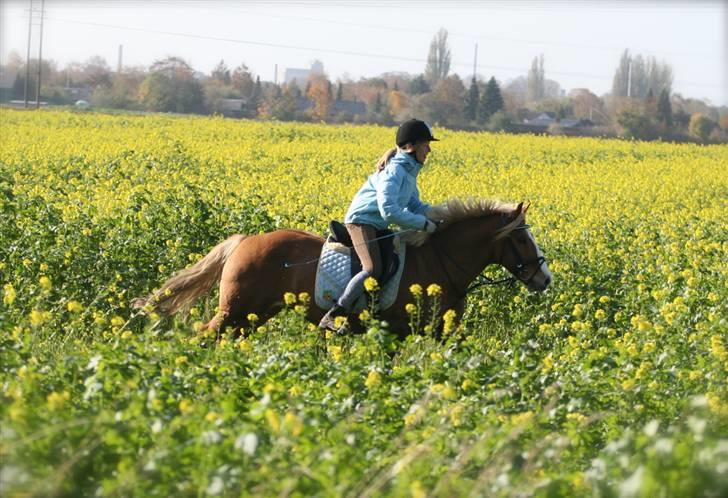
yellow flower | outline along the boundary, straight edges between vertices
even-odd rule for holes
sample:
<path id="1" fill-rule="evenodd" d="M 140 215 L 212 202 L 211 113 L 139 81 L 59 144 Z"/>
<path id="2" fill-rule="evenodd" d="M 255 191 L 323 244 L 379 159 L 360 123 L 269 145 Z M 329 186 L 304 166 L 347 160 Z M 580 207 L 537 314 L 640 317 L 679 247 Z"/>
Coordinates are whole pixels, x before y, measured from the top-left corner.
<path id="1" fill-rule="evenodd" d="M 79 302 L 74 300 L 67 302 L 67 308 L 69 312 L 74 313 L 79 313 L 84 310 L 83 309 L 83 305 Z"/>
<path id="2" fill-rule="evenodd" d="M 455 322 L 457 315 L 454 309 L 448 309 L 443 316 L 443 331 L 445 334 L 449 334 L 454 331 L 456 326 Z"/>
<path id="3" fill-rule="evenodd" d="M 410 492 L 411 498 L 427 498 L 427 492 L 419 480 L 416 480 L 411 483 L 409 488 Z"/>
<path id="4" fill-rule="evenodd" d="M 595 318 L 598 320 L 604 320 L 606 317 L 606 312 L 602 309 L 598 309 L 595 313 Z"/>
<path id="5" fill-rule="evenodd" d="M 50 393 L 47 397 L 47 403 L 48 407 L 51 411 L 55 411 L 63 407 L 70 398 L 70 394 L 66 391 L 62 392 L 54 392 Z"/>
<path id="6" fill-rule="evenodd" d="M 381 375 L 379 371 L 375 370 L 370 370 L 367 377 L 365 381 L 365 385 L 369 390 L 373 389 L 377 387 L 381 384 Z"/>
<path id="7" fill-rule="evenodd" d="M 432 283 L 434 284 L 430 284 L 427 288 L 427 294 L 429 297 L 433 297 L 440 296 L 442 293 L 442 289 L 438 284 Z"/>
<path id="8" fill-rule="evenodd" d="M 305 305 L 309 304 L 310 300 L 310 294 L 306 292 L 302 292 L 298 294 L 298 298 L 299 302 Z"/>
<path id="9" fill-rule="evenodd" d="M 252 324 L 258 321 L 259 319 L 258 315 L 255 314 L 255 313 L 251 313 L 247 315 L 247 320 Z"/>
<path id="10" fill-rule="evenodd" d="M 291 386 L 288 390 L 289 395 L 293 397 L 297 397 L 301 395 L 303 391 L 299 386 L 295 385 Z"/>
<path id="11" fill-rule="evenodd" d="M 127 340 L 131 338 L 132 338 L 133 335 L 132 332 L 127 330 L 128 331 L 124 331 L 121 335 L 121 337 L 123 340 Z"/>
<path id="12" fill-rule="evenodd" d="M 31 311 L 30 318 L 31 325 L 34 327 L 40 326 L 50 320 L 51 315 L 50 312 L 36 309 Z"/>
<path id="13" fill-rule="evenodd" d="M 39 284 L 41 288 L 44 292 L 49 292 L 52 288 L 52 283 L 50 278 L 46 276 L 42 276 L 39 280 Z"/>
<path id="14" fill-rule="evenodd" d="M 423 290 L 421 285 L 419 284 L 414 284 L 409 287 L 409 290 L 413 296 L 417 297 L 422 295 Z"/>
<path id="15" fill-rule="evenodd" d="M 286 292 L 284 295 L 284 301 L 286 305 L 292 305 L 296 304 L 297 300 L 297 298 L 295 294 L 291 292 Z"/>
<path id="16" fill-rule="evenodd" d="M 554 364 L 553 360 L 553 356 L 551 352 L 550 351 L 546 357 L 545 358 L 544 356 L 542 372 L 547 373 L 553 369 Z"/>
<path id="17" fill-rule="evenodd" d="M 5 284 L 3 288 L 4 294 L 3 303 L 8 306 L 12 305 L 16 297 L 16 292 L 12 284 Z"/>
<path id="18" fill-rule="evenodd" d="M 405 311 L 409 314 L 413 314 L 416 312 L 417 308 L 414 304 L 410 303 L 407 303 L 405 307 Z"/>
<path id="19" fill-rule="evenodd" d="M 177 357 L 176 356 L 175 363 L 178 367 L 179 366 L 184 364 L 188 362 L 188 358 L 186 355 L 182 355 Z"/>
<path id="20" fill-rule="evenodd" d="M 360 321 L 365 322 L 369 321 L 371 319 L 371 315 L 369 311 L 370 310 L 364 309 L 359 315 L 359 317 Z"/>
<path id="21" fill-rule="evenodd" d="M 214 423 L 216 421 L 220 418 L 220 416 L 217 412 L 213 411 L 209 411 L 205 416 L 205 420 L 210 423 Z"/>
<path id="22" fill-rule="evenodd" d="M 475 388 L 477 384 L 470 379 L 465 379 L 462 383 L 460 388 L 464 391 L 468 391 Z"/>
<path id="23" fill-rule="evenodd" d="M 114 316 L 111 320 L 111 325 L 115 327 L 118 327 L 123 325 L 124 324 L 124 320 L 122 317 L 118 316 Z"/>
<path id="24" fill-rule="evenodd" d="M 240 351 L 244 352 L 248 352 L 252 350 L 252 346 L 248 340 L 244 339 L 243 339 L 238 343 L 238 347 Z"/>
<path id="25" fill-rule="evenodd" d="M 635 385 L 635 380 L 631 378 L 624 381 L 623 381 L 621 385 L 624 390 L 631 390 Z"/>
<path id="26" fill-rule="evenodd" d="M 328 346 L 328 350 L 332 357 L 332 358 L 335 362 L 339 362 L 343 356 L 342 352 L 342 348 L 339 346 Z"/>
<path id="27" fill-rule="evenodd" d="M 283 424 L 289 433 L 295 437 L 297 437 L 302 433 L 304 428 L 304 424 L 300 417 L 295 414 L 291 412 L 287 412 L 284 418 Z"/>
<path id="28" fill-rule="evenodd" d="M 182 399 L 179 404 L 179 409 L 182 414 L 186 414 L 192 411 L 193 409 L 193 404 L 190 400 L 186 399 Z"/>
<path id="29" fill-rule="evenodd" d="M 582 305 L 578 304 L 576 304 L 572 312 L 572 316 L 576 317 L 577 318 L 581 317 L 584 314 Z"/>
<path id="30" fill-rule="evenodd" d="M 276 412 L 270 408 L 265 411 L 265 417 L 271 430 L 275 434 L 279 434 L 281 428 L 280 419 Z"/>
<path id="31" fill-rule="evenodd" d="M 347 322 L 347 317 L 343 316 L 339 316 L 335 318 L 334 323 L 335 327 L 338 329 L 344 326 Z"/>
<path id="32" fill-rule="evenodd" d="M 375 278 L 371 277 L 368 277 L 364 282 L 364 287 L 367 292 L 371 293 L 375 292 L 379 290 L 379 286 L 378 282 Z"/>

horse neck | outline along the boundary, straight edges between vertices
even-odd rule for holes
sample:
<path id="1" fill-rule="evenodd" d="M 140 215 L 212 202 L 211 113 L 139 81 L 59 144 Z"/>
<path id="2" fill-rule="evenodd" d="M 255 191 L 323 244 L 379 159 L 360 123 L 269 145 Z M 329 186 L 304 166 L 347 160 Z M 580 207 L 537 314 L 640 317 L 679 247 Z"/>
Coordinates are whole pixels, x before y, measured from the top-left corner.
<path id="1" fill-rule="evenodd" d="M 500 214 L 494 214 L 481 217 L 465 219 L 455 223 L 437 235 L 438 243 L 434 244 L 434 250 L 444 253 L 443 264 L 448 265 L 446 269 L 452 281 L 465 288 L 489 265 L 499 260 L 500 243 L 492 241 L 494 234 L 501 227 Z"/>

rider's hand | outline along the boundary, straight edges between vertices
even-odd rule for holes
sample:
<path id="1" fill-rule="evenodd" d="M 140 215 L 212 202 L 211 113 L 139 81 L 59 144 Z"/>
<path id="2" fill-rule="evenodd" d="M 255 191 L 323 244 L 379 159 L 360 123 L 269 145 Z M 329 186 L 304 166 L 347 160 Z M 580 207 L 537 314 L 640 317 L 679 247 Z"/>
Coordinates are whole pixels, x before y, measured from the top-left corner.
<path id="1" fill-rule="evenodd" d="M 424 228 L 427 233 L 432 234 L 437 230 L 437 224 L 432 221 L 428 219 L 427 219 L 425 223 L 425 227 Z"/>

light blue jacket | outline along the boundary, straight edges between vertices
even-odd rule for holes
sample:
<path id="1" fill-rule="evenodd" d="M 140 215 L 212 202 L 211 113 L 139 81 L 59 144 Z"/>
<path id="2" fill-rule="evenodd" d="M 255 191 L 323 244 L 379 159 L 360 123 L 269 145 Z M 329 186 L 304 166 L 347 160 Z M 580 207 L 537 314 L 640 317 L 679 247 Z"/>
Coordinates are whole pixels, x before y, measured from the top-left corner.
<path id="1" fill-rule="evenodd" d="M 386 229 L 391 223 L 406 229 L 424 230 L 426 220 L 425 213 L 430 206 L 420 201 L 418 189 L 416 183 L 417 176 L 423 165 L 408 153 L 398 152 L 388 163 L 381 172 L 374 172 L 356 194 L 346 214 L 345 223 L 367 224 L 372 225 L 379 229 Z"/>

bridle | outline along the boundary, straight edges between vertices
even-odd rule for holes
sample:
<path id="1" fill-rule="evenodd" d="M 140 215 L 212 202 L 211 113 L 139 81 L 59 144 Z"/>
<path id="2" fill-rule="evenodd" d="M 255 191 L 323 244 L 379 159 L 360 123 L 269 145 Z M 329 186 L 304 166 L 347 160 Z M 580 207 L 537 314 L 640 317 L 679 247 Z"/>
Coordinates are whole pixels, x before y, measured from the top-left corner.
<path id="1" fill-rule="evenodd" d="M 509 249 L 512 251 L 516 261 L 516 265 L 513 272 L 514 275 L 499 280 L 495 280 L 482 274 L 462 293 L 458 292 L 463 297 L 469 292 L 480 287 L 504 284 L 508 285 L 520 281 L 527 285 L 531 282 L 546 261 L 545 256 L 537 256 L 528 260 L 524 260 L 509 233 L 506 239 Z M 441 254 L 445 256 L 460 272 L 467 275 L 467 271 L 445 251 L 438 247 L 436 253 L 439 259 Z M 538 263 L 536 269 L 526 278 L 521 276 L 526 272 L 526 268 L 533 263 Z M 528 230 L 532 226 L 522 222 L 521 224 L 512 229 L 511 232 L 518 230 Z M 509 222 L 507 215 L 501 215 L 501 226 L 505 227 Z M 447 277 L 454 289 L 458 290 L 448 273 Z"/>

